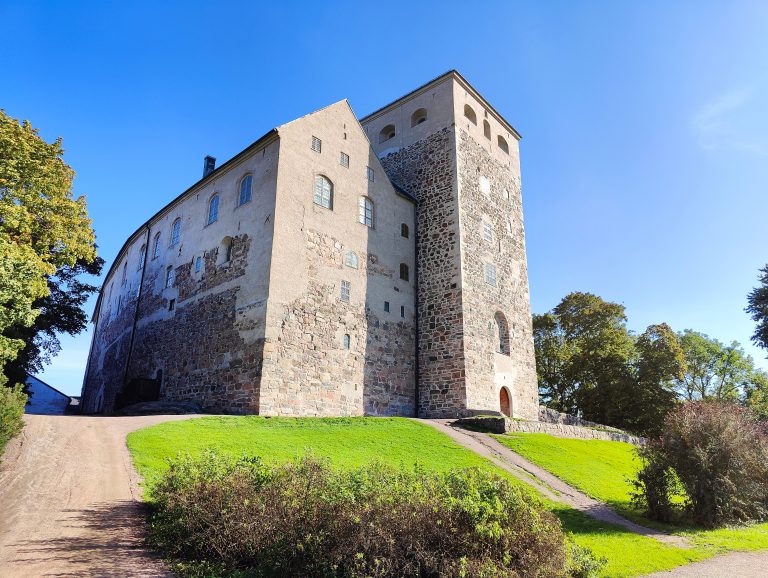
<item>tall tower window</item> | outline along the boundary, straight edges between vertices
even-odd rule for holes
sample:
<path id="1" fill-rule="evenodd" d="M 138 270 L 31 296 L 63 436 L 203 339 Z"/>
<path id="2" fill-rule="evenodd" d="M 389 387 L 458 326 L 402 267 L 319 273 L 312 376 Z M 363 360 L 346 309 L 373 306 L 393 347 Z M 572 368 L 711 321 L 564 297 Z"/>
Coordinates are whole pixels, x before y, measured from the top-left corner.
<path id="1" fill-rule="evenodd" d="M 142 270 L 144 267 L 145 262 L 146 246 L 147 245 L 143 244 L 140 249 L 139 264 L 137 270 Z"/>
<path id="2" fill-rule="evenodd" d="M 323 207 L 330 209 L 332 209 L 333 203 L 333 184 L 328 178 L 323 175 L 316 175 L 315 180 L 314 203 Z"/>
<path id="3" fill-rule="evenodd" d="M 368 168 L 367 166 L 367 175 L 368 181 L 373 182 L 374 182 L 375 178 L 374 172 L 373 168 L 369 166 Z"/>
<path id="4" fill-rule="evenodd" d="M 343 347 L 345 350 L 349 350 L 351 345 L 351 341 L 350 336 L 349 334 L 344 334 L 343 339 Z"/>
<path id="5" fill-rule="evenodd" d="M 349 303 L 350 299 L 351 282 L 344 280 L 342 280 L 340 290 L 340 300 L 343 302 Z"/>
<path id="6" fill-rule="evenodd" d="M 218 220 L 219 196 L 218 194 L 214 194 L 211 198 L 209 202 L 207 224 L 210 225 Z"/>
<path id="7" fill-rule="evenodd" d="M 405 281 L 409 281 L 409 269 L 408 265 L 404 263 L 400 263 L 400 279 Z"/>
<path id="8" fill-rule="evenodd" d="M 202 267 L 202 260 L 201 256 L 197 256 L 195 260 L 195 272 L 198 273 L 201 271 Z"/>
<path id="9" fill-rule="evenodd" d="M 170 246 L 174 246 L 178 244 L 180 240 L 180 234 L 181 220 L 182 219 L 178 218 L 172 223 L 171 240 Z"/>
<path id="10" fill-rule="evenodd" d="M 346 168 L 349 168 L 349 164 L 350 160 L 349 155 L 341 151 L 340 156 L 340 165 Z"/>
<path id="11" fill-rule="evenodd" d="M 484 240 L 489 242 L 493 242 L 493 229 L 491 223 L 484 221 L 482 225 L 482 232 Z"/>
<path id="12" fill-rule="evenodd" d="M 160 249 L 160 239 L 161 235 L 160 232 L 156 233 L 156 234 L 154 238 L 153 253 L 153 259 L 159 257 Z"/>
<path id="13" fill-rule="evenodd" d="M 501 312 L 497 312 L 494 317 L 496 326 L 497 352 L 506 355 L 510 355 L 510 349 L 509 328 L 508 323 L 505 317 Z"/>
<path id="14" fill-rule="evenodd" d="M 174 277 L 175 277 L 173 268 L 169 265 L 166 270 L 165 284 L 165 288 L 169 288 L 172 287 L 174 281 Z"/>
<path id="15" fill-rule="evenodd" d="M 497 285 L 496 268 L 494 264 L 490 263 L 485 263 L 485 282 L 490 285 L 495 286 Z"/>
<path id="16" fill-rule="evenodd" d="M 483 130 L 485 138 L 489 140 L 491 139 L 491 128 L 489 123 L 487 120 L 483 120 Z"/>

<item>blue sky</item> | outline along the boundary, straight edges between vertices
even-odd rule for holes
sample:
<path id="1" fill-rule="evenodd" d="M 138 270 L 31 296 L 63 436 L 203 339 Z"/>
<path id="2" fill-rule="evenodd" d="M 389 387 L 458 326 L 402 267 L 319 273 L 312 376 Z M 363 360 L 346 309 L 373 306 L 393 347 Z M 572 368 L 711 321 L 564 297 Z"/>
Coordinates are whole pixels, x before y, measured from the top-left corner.
<path id="1" fill-rule="evenodd" d="M 748 345 L 753 325 L 744 311 L 745 299 L 768 255 L 768 3 L 758 0 L 700 1 L 354 2 L 261 3 L 253 2 L 0 2 L 3 37 L 0 104 L 13 117 L 29 119 L 47 140 L 63 136 L 67 162 L 76 170 L 75 193 L 86 195 L 102 256 L 110 263 L 126 237 L 158 209 L 199 178 L 204 154 L 223 162 L 271 128 L 346 97 L 360 117 L 446 71 L 456 67 L 522 134 L 521 155 L 529 269 L 533 311 L 545 312 L 572 290 L 589 291 L 626 305 L 630 328 L 640 333 L 648 324 L 666 321 L 676 329 L 694 328 L 725 341 L 738 340 L 767 369 L 766 352 Z M 62 340 L 63 351 L 41 377 L 71 394 L 80 392 L 90 333 Z"/>

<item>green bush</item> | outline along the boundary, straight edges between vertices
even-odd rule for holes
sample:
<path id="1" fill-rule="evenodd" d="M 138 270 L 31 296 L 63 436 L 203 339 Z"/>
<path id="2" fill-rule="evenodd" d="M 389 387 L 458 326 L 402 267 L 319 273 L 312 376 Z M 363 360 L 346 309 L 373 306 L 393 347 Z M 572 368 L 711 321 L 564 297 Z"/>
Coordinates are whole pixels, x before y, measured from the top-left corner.
<path id="1" fill-rule="evenodd" d="M 27 397 L 23 392 L 21 385 L 10 387 L 0 385 L 0 454 L 1 456 L 9 440 L 20 432 L 23 426 L 23 421 L 22 417 L 24 413 Z"/>
<path id="2" fill-rule="evenodd" d="M 682 403 L 666 417 L 662 434 L 648 443 L 640 452 L 645 464 L 634 484 L 638 490 L 634 501 L 645 506 L 651 518 L 666 521 L 685 515 L 694 522 L 705 527 L 715 527 L 733 523 L 768 519 L 768 435 L 765 428 L 751 411 L 735 404 L 711 401 Z"/>
<path id="3" fill-rule="evenodd" d="M 151 541 L 167 555 L 178 560 L 177 569 L 188 575 L 232 574 L 260 577 L 296 576 L 311 577 L 525 577 L 589 576 L 595 574 L 595 561 L 584 551 L 570 549 L 557 519 L 529 496 L 498 476 L 474 468 L 434 474 L 420 468 L 396 469 L 376 464 L 353 470 L 335 470 L 311 457 L 273 467 L 256 458 L 233 459 L 210 451 L 199 458 L 181 457 L 172 462 L 169 470 L 152 491 Z"/>

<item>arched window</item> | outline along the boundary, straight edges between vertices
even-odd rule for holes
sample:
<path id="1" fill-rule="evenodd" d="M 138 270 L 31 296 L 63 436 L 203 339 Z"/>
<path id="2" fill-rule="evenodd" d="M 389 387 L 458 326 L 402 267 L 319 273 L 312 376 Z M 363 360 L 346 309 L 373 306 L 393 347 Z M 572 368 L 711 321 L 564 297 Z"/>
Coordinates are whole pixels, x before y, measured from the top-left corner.
<path id="1" fill-rule="evenodd" d="M 400 263 L 400 279 L 405 281 L 409 281 L 409 269 L 408 265 L 404 263 Z"/>
<path id="2" fill-rule="evenodd" d="M 170 246 L 174 246 L 178 244 L 180 240 L 180 234 L 181 220 L 182 219 L 178 218 L 172 223 L 171 240 Z"/>
<path id="3" fill-rule="evenodd" d="M 345 258 L 345 265 L 352 268 L 357 269 L 358 267 L 358 258 L 356 254 L 352 251 L 347 251 Z"/>
<path id="4" fill-rule="evenodd" d="M 314 203 L 323 207 L 330 209 L 332 209 L 333 203 L 333 184 L 328 178 L 323 175 L 316 175 L 315 180 Z"/>
<path id="5" fill-rule="evenodd" d="M 401 236 L 405 238 L 409 238 L 409 228 L 407 224 L 402 222 L 401 227 Z"/>
<path id="6" fill-rule="evenodd" d="M 153 255 L 153 259 L 159 257 L 160 249 L 160 240 L 161 236 L 160 232 L 156 233 L 156 234 L 154 238 Z"/>
<path id="7" fill-rule="evenodd" d="M 165 284 L 165 288 L 169 288 L 173 286 L 174 280 L 175 275 L 172 266 L 168 266 L 166 270 Z"/>
<path id="8" fill-rule="evenodd" d="M 509 154 L 509 147 L 507 141 L 500 135 L 498 135 L 497 139 L 498 145 L 501 150 L 507 154 Z"/>
<path id="9" fill-rule="evenodd" d="M 227 236 L 221 241 L 218 254 L 218 264 L 220 265 L 225 264 L 230 262 L 232 256 L 233 240 L 231 237 Z"/>
<path id="10" fill-rule="evenodd" d="M 239 194 L 239 205 L 243 205 L 251 200 L 252 180 L 252 175 L 247 175 L 240 181 Z"/>
<path id="11" fill-rule="evenodd" d="M 379 136 L 379 143 L 385 142 L 393 138 L 396 134 L 396 130 L 394 125 L 391 124 L 386 126 L 380 131 Z"/>
<path id="12" fill-rule="evenodd" d="M 359 222 L 369 227 L 374 227 L 374 203 L 369 197 L 360 197 L 359 202 Z"/>
<path id="13" fill-rule="evenodd" d="M 124 286 L 126 284 L 127 276 L 127 261 L 126 261 L 123 266 L 122 276 L 121 283 Z"/>
<path id="14" fill-rule="evenodd" d="M 218 219 L 219 199 L 219 195 L 215 193 L 211 198 L 209 202 L 208 214 L 207 223 L 209 225 L 217 221 Z"/>
<path id="15" fill-rule="evenodd" d="M 484 119 L 483 122 L 484 135 L 487 139 L 491 140 L 491 130 L 490 125 L 488 121 Z"/>
<path id="16" fill-rule="evenodd" d="M 345 350 L 349 350 L 351 345 L 351 341 L 350 336 L 349 334 L 344 334 L 343 339 L 343 347 Z"/>
<path id="17" fill-rule="evenodd" d="M 506 355 L 510 355 L 509 328 L 506 318 L 501 312 L 497 312 L 494 317 L 496 326 L 497 353 Z"/>
<path id="18" fill-rule="evenodd" d="M 142 244 L 141 248 L 140 249 L 139 264 L 137 270 L 141 270 L 144 268 L 146 252 L 146 244 Z"/>
<path id="19" fill-rule="evenodd" d="M 426 121 L 427 119 L 427 110 L 424 108 L 419 108 L 412 114 L 411 119 L 411 128 Z"/>
<path id="20" fill-rule="evenodd" d="M 476 114 L 472 107 L 468 104 L 465 104 L 464 109 L 464 116 L 470 120 L 473 124 L 477 125 L 477 119 Z"/>

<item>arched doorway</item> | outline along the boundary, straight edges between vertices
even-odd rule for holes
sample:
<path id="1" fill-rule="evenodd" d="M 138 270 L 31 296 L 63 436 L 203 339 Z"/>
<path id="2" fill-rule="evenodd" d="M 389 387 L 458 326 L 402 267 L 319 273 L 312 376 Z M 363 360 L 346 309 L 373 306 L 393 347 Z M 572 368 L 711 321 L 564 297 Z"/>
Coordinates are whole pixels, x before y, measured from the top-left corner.
<path id="1" fill-rule="evenodd" d="M 507 417 L 511 417 L 511 402 L 510 398 L 509 393 L 506 387 L 502 387 L 500 391 L 500 405 L 501 413 Z"/>

